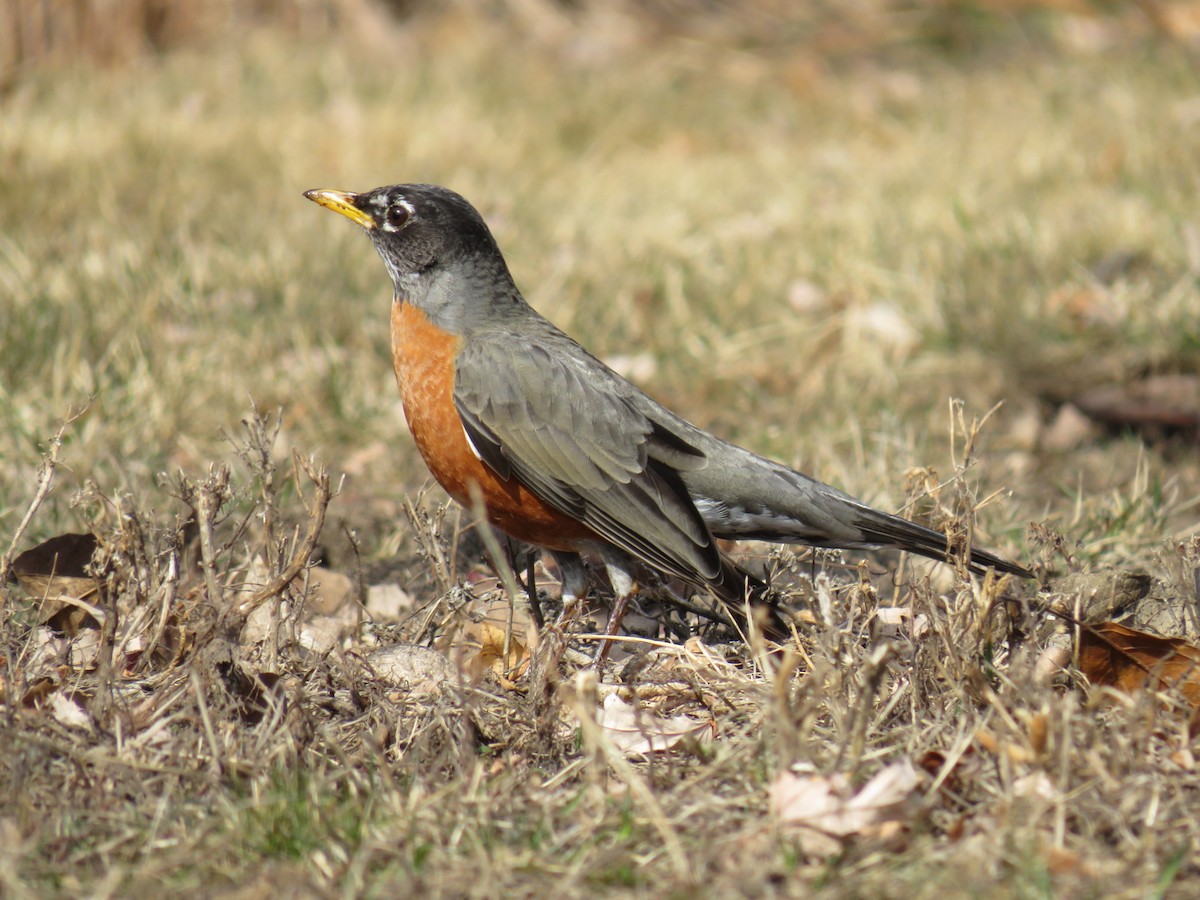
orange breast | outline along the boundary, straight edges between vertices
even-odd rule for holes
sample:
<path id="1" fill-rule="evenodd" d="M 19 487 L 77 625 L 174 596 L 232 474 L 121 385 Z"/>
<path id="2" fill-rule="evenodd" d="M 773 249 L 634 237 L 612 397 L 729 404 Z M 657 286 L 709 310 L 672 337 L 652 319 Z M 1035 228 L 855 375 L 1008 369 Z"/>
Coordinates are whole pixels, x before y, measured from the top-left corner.
<path id="1" fill-rule="evenodd" d="M 456 359 L 462 339 L 431 324 L 423 312 L 406 302 L 392 303 L 391 333 L 394 369 L 407 420 L 415 442 L 429 469 L 448 494 L 469 510 L 473 506 L 471 485 L 478 485 L 490 522 L 515 538 L 553 549 L 573 550 L 594 535 L 583 524 L 546 505 L 514 479 L 501 479 L 475 456 L 467 440 L 453 400 Z"/>

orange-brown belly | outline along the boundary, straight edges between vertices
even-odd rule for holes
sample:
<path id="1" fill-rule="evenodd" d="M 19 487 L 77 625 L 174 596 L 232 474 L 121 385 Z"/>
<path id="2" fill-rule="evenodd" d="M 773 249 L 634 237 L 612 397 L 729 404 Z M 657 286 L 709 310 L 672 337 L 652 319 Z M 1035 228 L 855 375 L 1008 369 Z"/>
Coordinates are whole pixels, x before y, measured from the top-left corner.
<path id="1" fill-rule="evenodd" d="M 407 420 L 417 448 L 436 479 L 453 498 L 469 510 L 473 507 L 472 486 L 477 485 L 490 522 L 515 538 L 553 549 L 574 550 L 594 535 L 585 525 L 547 505 L 514 479 L 502 479 L 479 460 L 470 447 L 453 400 L 456 358 L 462 339 L 431 324 L 422 311 L 405 302 L 392 303 L 391 334 L 394 369 Z"/>

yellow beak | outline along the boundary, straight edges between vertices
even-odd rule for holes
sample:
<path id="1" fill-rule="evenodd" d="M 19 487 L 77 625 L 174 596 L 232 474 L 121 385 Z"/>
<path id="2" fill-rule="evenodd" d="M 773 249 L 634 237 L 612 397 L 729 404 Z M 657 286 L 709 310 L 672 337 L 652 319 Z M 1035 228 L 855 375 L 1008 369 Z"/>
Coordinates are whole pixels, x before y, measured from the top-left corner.
<path id="1" fill-rule="evenodd" d="M 352 193 L 333 190 L 315 189 L 304 192 L 304 196 L 308 199 L 345 216 L 369 231 L 376 229 L 377 225 L 372 217 L 354 205 L 357 195 Z"/>

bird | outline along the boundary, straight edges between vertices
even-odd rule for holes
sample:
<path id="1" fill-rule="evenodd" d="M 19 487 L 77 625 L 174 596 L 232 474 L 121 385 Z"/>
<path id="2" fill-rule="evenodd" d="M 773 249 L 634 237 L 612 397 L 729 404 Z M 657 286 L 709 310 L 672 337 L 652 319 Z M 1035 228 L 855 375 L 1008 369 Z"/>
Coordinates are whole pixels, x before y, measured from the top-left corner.
<path id="1" fill-rule="evenodd" d="M 601 654 L 606 652 L 638 583 L 639 565 L 713 592 L 736 621 L 743 622 L 746 601 L 767 606 L 767 636 L 786 640 L 786 625 L 768 601 L 766 587 L 724 556 L 717 540 L 750 540 L 849 549 L 890 547 L 946 562 L 946 535 L 865 504 L 830 485 L 715 436 L 664 407 L 560 330 L 525 300 L 490 229 L 474 206 L 449 188 L 430 184 L 397 184 L 358 193 L 327 189 L 306 190 L 304 197 L 351 220 L 366 230 L 392 281 L 391 343 L 394 372 L 413 441 L 434 477 L 454 500 L 471 510 L 482 506 L 488 521 L 500 531 L 551 553 L 560 570 L 564 608 L 584 598 L 589 583 L 582 554 L 599 553 L 615 597 Z M 1031 571 L 984 549 L 971 548 L 968 565 L 975 574 L 989 570 L 1031 578 Z"/>

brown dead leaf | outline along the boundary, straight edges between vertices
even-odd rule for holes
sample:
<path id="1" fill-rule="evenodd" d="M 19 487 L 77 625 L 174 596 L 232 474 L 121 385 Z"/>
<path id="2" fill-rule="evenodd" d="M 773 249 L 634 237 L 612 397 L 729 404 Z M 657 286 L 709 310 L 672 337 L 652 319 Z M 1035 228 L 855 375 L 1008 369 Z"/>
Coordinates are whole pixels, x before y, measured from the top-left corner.
<path id="1" fill-rule="evenodd" d="M 1194 707 L 1200 707 L 1200 649 L 1178 638 L 1166 638 L 1132 629 L 1113 622 L 1107 622 L 1084 629 L 1080 635 L 1079 668 L 1092 684 L 1110 686 L 1129 693 L 1135 693 L 1143 689 L 1150 678 L 1155 677 L 1162 688 L 1174 688 Z"/>
<path id="2" fill-rule="evenodd" d="M 477 680 L 489 667 L 506 688 L 512 689 L 527 669 L 530 657 L 529 651 L 515 630 L 509 641 L 507 656 L 505 652 L 505 630 L 487 621 L 469 624 L 464 630 L 464 640 L 461 647 L 468 651 L 462 662 L 470 680 Z"/>
<path id="3" fill-rule="evenodd" d="M 59 666 L 52 672 L 37 679 L 30 684 L 21 699 L 21 705 L 27 708 L 39 708 L 60 686 L 65 675 L 70 670 L 65 666 Z"/>
<path id="4" fill-rule="evenodd" d="M 67 533 L 50 539 L 20 554 L 13 562 L 13 571 L 22 585 L 30 594 L 45 594 L 47 586 L 53 583 L 64 588 L 70 587 L 74 596 L 96 589 L 96 581 L 86 572 L 97 546 L 95 535 L 88 533 Z"/>
<path id="5" fill-rule="evenodd" d="M 615 692 L 605 698 L 596 718 L 604 734 L 614 746 L 627 756 L 642 757 L 674 749 L 688 739 L 703 742 L 715 737 L 716 725 L 712 718 L 695 719 L 685 715 L 662 717 L 645 708 L 626 702 Z"/>
<path id="6" fill-rule="evenodd" d="M 38 621 L 72 636 L 82 628 L 98 628 L 99 622 L 94 614 L 95 608 L 88 600 L 98 592 L 98 581 L 87 572 L 97 546 L 96 536 L 89 533 L 67 533 L 50 539 L 18 556 L 13 563 L 13 573 L 29 596 L 42 600 Z"/>
<path id="7" fill-rule="evenodd" d="M 490 669 L 506 689 L 515 689 L 517 681 L 524 677 L 529 664 L 531 635 L 529 619 L 522 609 L 511 610 L 506 598 L 498 598 L 487 604 L 479 616 L 466 621 L 449 642 L 437 647 L 456 661 L 471 681 L 477 681 Z M 507 637 L 507 655 L 505 650 Z"/>
<path id="8" fill-rule="evenodd" d="M 797 829 L 805 852 L 817 856 L 828 856 L 840 851 L 847 839 L 856 836 L 890 841 L 903 832 L 915 814 L 925 776 L 907 757 L 888 765 L 854 793 L 845 774 L 824 775 L 783 772 L 772 786 L 771 803 L 779 824 Z"/>

